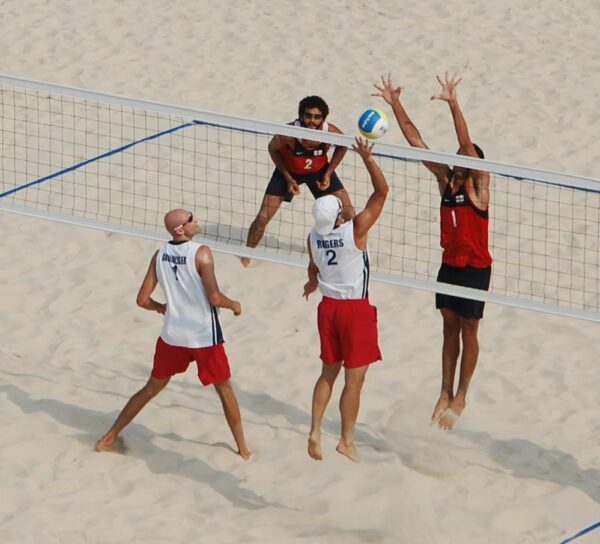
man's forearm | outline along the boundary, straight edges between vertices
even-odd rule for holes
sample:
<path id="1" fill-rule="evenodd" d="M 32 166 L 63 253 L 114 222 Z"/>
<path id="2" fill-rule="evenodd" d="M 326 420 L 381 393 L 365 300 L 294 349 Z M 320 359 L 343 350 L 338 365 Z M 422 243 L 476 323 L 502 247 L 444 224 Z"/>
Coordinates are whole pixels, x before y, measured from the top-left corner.
<path id="1" fill-rule="evenodd" d="M 158 302 L 151 298 L 146 298 L 148 299 L 141 299 L 143 300 L 138 299 L 137 303 L 139 307 L 151 311 L 159 311 L 163 306 L 163 304 Z"/>
<path id="2" fill-rule="evenodd" d="M 365 167 L 366 167 L 371 179 L 373 187 L 375 193 L 382 195 L 388 195 L 389 187 L 385 178 L 379 166 L 373 157 L 369 155 L 369 159 L 364 160 Z"/>
<path id="3" fill-rule="evenodd" d="M 232 310 L 234 309 L 235 301 L 229 298 L 225 295 L 220 292 L 215 295 L 213 295 L 210 299 L 211 304 L 216 307 L 221 308 Z"/>
<path id="4" fill-rule="evenodd" d="M 327 170 L 329 174 L 332 174 L 339 165 L 344 157 L 347 151 L 347 147 L 340 147 L 336 146 Z"/>
<path id="5" fill-rule="evenodd" d="M 292 178 L 291 174 L 289 172 L 285 166 L 280 154 L 276 151 L 269 150 L 269 153 L 274 164 L 277 169 L 281 173 L 288 183 L 289 183 Z"/>
<path id="6" fill-rule="evenodd" d="M 457 100 L 456 99 L 448 102 L 453 119 L 453 121 L 458 141 L 461 146 L 469 145 L 472 143 L 470 137 L 468 130 L 467 124 Z"/>
<path id="7" fill-rule="evenodd" d="M 395 101 L 392 105 L 392 109 L 399 126 L 405 138 L 412 147 L 423 147 L 423 144 L 421 136 L 418 130 L 406 112 L 400 101 Z"/>

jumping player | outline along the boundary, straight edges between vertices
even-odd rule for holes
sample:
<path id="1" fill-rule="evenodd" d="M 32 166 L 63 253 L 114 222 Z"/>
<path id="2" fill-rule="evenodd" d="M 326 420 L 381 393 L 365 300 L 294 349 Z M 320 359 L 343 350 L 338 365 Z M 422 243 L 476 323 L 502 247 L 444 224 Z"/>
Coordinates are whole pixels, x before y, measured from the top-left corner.
<path id="1" fill-rule="evenodd" d="M 321 433 L 321 422 L 332 392 L 333 385 L 342 366 L 345 370 L 345 384 L 340 398 L 341 426 L 341 436 L 336 450 L 357 463 L 359 458 L 354 441 L 354 430 L 359 408 L 361 390 L 369 364 L 382 359 L 378 343 L 377 318 L 376 308 L 370 304 L 368 297 L 369 263 L 367 244 L 367 233 L 381 214 L 389 189 L 383 173 L 372 156 L 372 146 L 365 141 L 356 137 L 356 145 L 352 147 L 361 157 L 369 173 L 374 190 L 367 202 L 365 209 L 346 223 L 342 214 L 342 202 L 333 194 L 316 199 L 313 209 L 315 224 L 308 237 L 308 250 L 310 258 L 308 269 L 308 280 L 304 287 L 305 299 L 319 287 L 323 297 L 318 308 L 318 325 L 321 347 L 322 372 L 314 387 L 312 406 L 312 419 L 307 451 L 314 460 L 322 460 Z"/>
<path id="2" fill-rule="evenodd" d="M 441 197 L 441 245 L 443 249 L 442 262 L 436 281 L 483 290 L 489 290 L 492 259 L 488 247 L 489 194 L 490 174 L 484 171 L 424 161 L 424 165 L 435 175 Z M 478 330 L 480 320 L 483 316 L 484 302 L 456 297 L 437 293 L 436 298 L 436 308 L 440 309 L 443 321 L 442 376 L 441 392 L 431 419 L 444 429 L 451 430 L 465 408 L 467 391 L 477 363 L 479 351 Z M 459 145 L 457 154 L 472 157 L 485 158 L 482 150 L 471 141 L 466 122 L 458 103 L 456 88 L 462 79 L 455 77 L 450 78 L 446 72 L 444 80 L 437 76 L 442 91 L 430 98 L 446 101 L 449 105 Z M 390 74 L 386 81 L 382 75 L 381 85 L 373 84 L 379 92 L 373 95 L 381 97 L 391 106 L 405 138 L 412 147 L 427 148 L 419 132 L 400 103 L 401 87 L 394 88 Z M 455 374 L 462 341 L 462 350 L 459 383 L 455 394 L 454 389 Z"/>
<path id="3" fill-rule="evenodd" d="M 322 142 L 299 139 L 276 134 L 271 140 L 268 146 L 268 151 L 275 165 L 275 169 L 266 189 L 260 209 L 249 229 L 246 246 L 252 248 L 256 247 L 262 238 L 268 224 L 274 216 L 283 202 L 291 202 L 293 197 L 300 194 L 300 185 L 306 183 L 314 198 L 334 193 L 343 203 L 344 209 L 343 214 L 345 219 L 351 219 L 354 215 L 354 210 L 349 197 L 335 171 L 346 153 L 348 148 L 336 146 L 330 161 L 328 154 L 331 145 Z M 329 106 L 320 96 L 308 96 L 300 101 L 298 109 L 298 119 L 288 124 L 311 129 L 341 134 L 341 129 L 326 121 L 329 113 Z M 244 266 L 248 266 L 250 259 L 245 257 L 240 260 Z"/>
<path id="4" fill-rule="evenodd" d="M 223 345 L 224 341 L 217 308 L 227 308 L 237 316 L 241 314 L 241 303 L 225 296 L 219 289 L 215 275 L 213 255 L 209 247 L 193 242 L 192 238 L 200 232 L 200 227 L 191 212 L 176 208 L 165 215 L 164 224 L 172 239 L 153 255 L 148 269 L 137 296 L 137 304 L 142 308 L 165 315 L 162 331 L 157 341 L 152 372 L 147 384 L 129 400 L 110 429 L 96 444 L 96 451 L 113 451 L 118 434 L 126 427 L 148 402 L 166 386 L 173 375 L 186 371 L 191 361 L 196 361 L 199 379 L 203 385 L 213 384 L 220 398 L 226 419 L 238 448 L 238 454 L 246 461 L 252 454 L 246 445 L 238 403 L 230 382 L 231 372 Z M 155 301 L 150 297 L 159 282 L 166 297 L 166 304 Z"/>

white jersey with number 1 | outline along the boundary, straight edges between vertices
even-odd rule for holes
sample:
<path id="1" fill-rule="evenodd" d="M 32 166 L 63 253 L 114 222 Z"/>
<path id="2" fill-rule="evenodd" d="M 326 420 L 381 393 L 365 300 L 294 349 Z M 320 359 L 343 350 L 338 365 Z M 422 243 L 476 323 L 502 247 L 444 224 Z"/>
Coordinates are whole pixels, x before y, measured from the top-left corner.
<path id="1" fill-rule="evenodd" d="M 354 239 L 354 225 L 352 220 L 340 225 L 327 235 L 320 235 L 313 229 L 310 234 L 310 243 L 313 259 L 319 271 L 318 280 L 321 293 L 325 296 L 336 299 L 355 299 L 368 298 L 369 266 L 368 252 L 357 248 Z"/>
<path id="2" fill-rule="evenodd" d="M 180 243 L 166 243 L 160 250 L 157 256 L 156 265 L 158 280 L 167 300 L 167 307 L 161 337 L 167 344 L 192 348 L 199 348 L 213 346 L 224 341 L 217 308 L 210 304 L 200 276 L 197 270 L 195 262 L 196 254 L 201 245 L 191 241 Z"/>

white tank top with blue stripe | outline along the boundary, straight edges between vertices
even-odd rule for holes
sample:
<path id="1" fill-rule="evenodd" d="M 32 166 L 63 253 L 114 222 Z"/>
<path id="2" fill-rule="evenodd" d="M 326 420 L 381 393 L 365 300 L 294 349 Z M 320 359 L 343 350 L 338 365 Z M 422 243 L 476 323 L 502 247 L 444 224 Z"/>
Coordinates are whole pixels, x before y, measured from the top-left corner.
<path id="1" fill-rule="evenodd" d="M 159 283 L 165 294 L 167 306 L 161 337 L 167 344 L 184 347 L 197 348 L 212 346 L 224 342 L 218 315 L 218 309 L 210 304 L 200 276 L 196 268 L 195 260 L 200 244 L 190 241 L 179 244 L 167 243 L 158 252 L 156 263 L 156 270 Z"/>
<path id="2" fill-rule="evenodd" d="M 357 249 L 354 239 L 354 223 L 350 221 L 339 226 L 327 235 L 320 235 L 313 229 L 310 234 L 311 252 L 315 263 L 319 270 L 318 277 L 320 291 L 325 296 L 336 299 L 359 299 L 368 297 L 369 267 L 368 251 Z"/>

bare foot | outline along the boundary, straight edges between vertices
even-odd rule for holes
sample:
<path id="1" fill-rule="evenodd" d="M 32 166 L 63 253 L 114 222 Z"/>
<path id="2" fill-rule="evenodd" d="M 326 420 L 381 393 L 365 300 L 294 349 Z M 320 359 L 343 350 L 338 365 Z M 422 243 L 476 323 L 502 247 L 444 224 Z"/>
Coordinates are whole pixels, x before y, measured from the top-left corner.
<path id="1" fill-rule="evenodd" d="M 437 423 L 443 414 L 449 407 L 453 399 L 446 391 L 442 391 L 434 409 L 431 419 L 431 423 Z"/>
<path id="2" fill-rule="evenodd" d="M 315 460 L 322 460 L 323 458 L 320 433 L 313 432 L 309 435 L 308 446 L 308 452 L 309 456 Z"/>
<path id="3" fill-rule="evenodd" d="M 115 452 L 122 453 L 125 451 L 125 447 L 121 439 L 108 431 L 101 439 L 96 442 L 95 447 L 96 452 Z"/>
<path id="4" fill-rule="evenodd" d="M 252 457 L 252 453 L 244 443 L 244 447 L 240 448 L 238 445 L 238 449 L 237 454 L 245 461 L 246 461 Z"/>
<path id="5" fill-rule="evenodd" d="M 452 430 L 455 426 L 465 407 L 465 402 L 456 398 L 450 403 L 448 408 L 442 415 L 439 419 L 438 424 L 439 427 L 445 430 Z"/>
<path id="6" fill-rule="evenodd" d="M 347 445 L 340 441 L 336 447 L 336 451 L 347 457 L 351 460 L 356 463 L 360 462 L 360 458 L 357 451 L 354 443 Z"/>
<path id="7" fill-rule="evenodd" d="M 241 257 L 240 259 L 242 266 L 246 268 L 247 267 L 250 265 L 251 259 L 247 257 Z"/>

